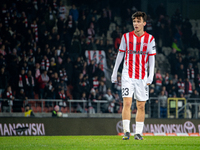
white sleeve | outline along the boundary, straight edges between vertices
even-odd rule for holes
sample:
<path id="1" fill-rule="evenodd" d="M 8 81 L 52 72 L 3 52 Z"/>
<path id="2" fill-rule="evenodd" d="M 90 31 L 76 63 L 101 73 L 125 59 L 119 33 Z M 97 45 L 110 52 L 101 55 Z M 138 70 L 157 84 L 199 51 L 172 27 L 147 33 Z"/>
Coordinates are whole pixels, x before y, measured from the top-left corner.
<path id="1" fill-rule="evenodd" d="M 120 53 L 121 52 L 125 52 L 126 48 L 125 35 L 125 33 L 122 37 L 121 42 L 119 48 Z"/>
<path id="2" fill-rule="evenodd" d="M 115 64 L 111 78 L 111 82 L 113 83 L 117 81 L 117 73 L 119 66 L 121 63 L 124 56 L 124 52 L 120 52 L 119 50 L 115 63 Z"/>
<path id="3" fill-rule="evenodd" d="M 150 40 L 150 42 L 148 46 L 149 50 L 148 49 L 149 55 L 149 56 L 156 55 L 156 49 L 155 40 L 152 35 L 152 40 Z"/>
<path id="4" fill-rule="evenodd" d="M 150 83 L 151 84 L 153 80 L 154 74 L 155 61 L 155 57 L 156 56 L 153 55 L 149 56 L 149 75 L 147 79 L 147 83 Z"/>

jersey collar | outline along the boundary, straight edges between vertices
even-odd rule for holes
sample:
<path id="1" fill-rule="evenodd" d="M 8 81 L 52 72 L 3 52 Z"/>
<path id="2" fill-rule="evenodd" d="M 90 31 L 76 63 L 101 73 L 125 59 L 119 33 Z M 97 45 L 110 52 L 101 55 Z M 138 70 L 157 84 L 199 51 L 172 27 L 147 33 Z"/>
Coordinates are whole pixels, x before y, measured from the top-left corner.
<path id="1" fill-rule="evenodd" d="M 139 38 L 143 37 L 146 33 L 146 31 L 144 31 L 144 34 L 140 36 L 138 36 L 134 33 L 134 29 L 132 32 L 134 35 L 135 36 Z"/>

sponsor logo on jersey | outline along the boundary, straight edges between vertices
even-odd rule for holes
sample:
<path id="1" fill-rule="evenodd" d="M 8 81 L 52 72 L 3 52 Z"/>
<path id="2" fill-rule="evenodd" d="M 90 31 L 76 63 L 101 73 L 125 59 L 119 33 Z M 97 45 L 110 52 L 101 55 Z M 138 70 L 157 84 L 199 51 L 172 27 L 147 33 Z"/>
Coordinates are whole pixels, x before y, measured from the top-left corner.
<path id="1" fill-rule="evenodd" d="M 128 53 L 131 54 L 135 54 L 148 55 L 148 52 L 139 51 L 133 50 L 128 50 Z"/>

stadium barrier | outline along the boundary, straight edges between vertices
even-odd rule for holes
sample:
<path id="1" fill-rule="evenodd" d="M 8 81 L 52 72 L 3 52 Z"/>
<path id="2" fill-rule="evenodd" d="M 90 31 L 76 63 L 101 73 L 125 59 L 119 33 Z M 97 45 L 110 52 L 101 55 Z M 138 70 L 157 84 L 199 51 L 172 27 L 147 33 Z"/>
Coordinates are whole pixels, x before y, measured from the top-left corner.
<path id="1" fill-rule="evenodd" d="M 4 117 L 0 117 L 0 136 L 38 136 L 69 135 L 117 135 L 122 133 L 123 131 L 122 123 L 121 119 L 117 118 L 31 118 L 13 117 L 15 118 L 9 117 L 10 118 Z M 181 135 L 195 133 L 200 133 L 200 124 L 199 120 L 195 119 L 146 119 L 145 124 L 143 130 L 143 134 L 151 135 L 172 134 L 179 134 Z M 131 123 L 130 127 L 132 136 L 135 132 L 135 119 L 131 119 Z"/>
<path id="2" fill-rule="evenodd" d="M 167 110 L 166 114 L 166 118 L 200 118 L 200 99 L 196 98 L 187 98 L 189 99 L 181 98 L 168 98 Z M 74 106 L 76 107 L 78 103 L 83 105 L 82 106 L 82 113 L 91 113 L 89 110 L 85 111 L 84 112 L 86 105 L 90 102 L 92 102 L 96 107 L 96 111 L 92 113 L 98 114 L 102 114 L 102 108 L 105 104 L 109 104 L 111 103 L 106 100 L 97 100 L 93 101 L 85 100 L 67 100 L 67 105 L 66 109 L 62 109 L 60 110 L 64 113 L 72 114 L 76 111 L 72 111 Z M 59 104 L 59 103 L 64 101 L 60 99 L 59 99 L 29 99 L 24 101 L 24 105 L 28 103 L 30 103 L 34 112 L 37 113 L 50 112 L 52 111 L 54 106 Z M 158 101 L 158 97 L 152 97 L 147 101 L 145 105 L 146 118 L 161 118 L 160 114 L 160 101 Z M 133 100 L 132 107 L 131 106 L 132 114 L 136 114 L 136 101 Z M 115 107 L 118 107 L 119 111 L 117 113 L 121 114 L 122 106 L 123 105 L 119 105 L 119 102 L 115 102 Z M 51 107 L 47 109 L 45 106 L 46 101 L 47 102 L 52 102 L 52 107 Z M 10 101 L 9 105 L 10 109 L 9 108 L 10 114 L 12 111 L 12 104 Z M 16 99 L 13 101 L 20 101 L 22 100 Z M 0 102 L 4 100 L 5 99 L 0 99 Z M 21 109 L 24 111 L 24 108 Z M 2 116 L 1 113 L 0 116 Z"/>

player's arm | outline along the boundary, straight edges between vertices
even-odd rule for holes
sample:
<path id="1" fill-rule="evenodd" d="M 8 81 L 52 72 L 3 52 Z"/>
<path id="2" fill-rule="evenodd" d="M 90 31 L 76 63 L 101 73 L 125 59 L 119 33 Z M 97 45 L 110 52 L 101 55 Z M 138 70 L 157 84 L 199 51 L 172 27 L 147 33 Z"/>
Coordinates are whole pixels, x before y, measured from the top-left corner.
<path id="1" fill-rule="evenodd" d="M 155 61 L 155 55 L 151 55 L 153 56 L 149 56 L 149 75 L 147 79 L 147 85 L 150 85 L 152 83 L 154 75 Z"/>
<path id="2" fill-rule="evenodd" d="M 155 61 L 156 50 L 155 41 L 154 37 L 152 36 L 150 41 L 149 48 L 149 75 L 147 79 L 147 85 L 150 85 L 152 83 L 154 75 Z"/>
<path id="3" fill-rule="evenodd" d="M 116 59 L 115 64 L 111 78 L 111 82 L 114 83 L 117 81 L 117 72 L 120 65 L 124 56 L 124 52 L 120 51 L 119 51 Z"/>
<path id="4" fill-rule="evenodd" d="M 126 44 L 124 36 L 126 35 L 123 35 L 121 41 L 119 48 L 119 51 L 116 59 L 115 64 L 112 75 L 111 76 L 111 82 L 113 83 L 117 82 L 117 72 L 120 64 L 121 64 L 124 54 L 124 53 L 126 49 Z"/>

